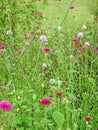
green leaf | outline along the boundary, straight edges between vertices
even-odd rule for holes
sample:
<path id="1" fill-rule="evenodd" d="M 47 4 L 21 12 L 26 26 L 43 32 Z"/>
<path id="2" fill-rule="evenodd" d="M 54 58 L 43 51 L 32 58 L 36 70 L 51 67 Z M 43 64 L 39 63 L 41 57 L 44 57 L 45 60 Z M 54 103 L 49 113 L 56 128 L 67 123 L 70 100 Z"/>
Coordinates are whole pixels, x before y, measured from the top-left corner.
<path id="1" fill-rule="evenodd" d="M 53 118 L 57 124 L 58 126 L 62 126 L 62 125 L 64 121 L 64 116 L 61 112 L 57 111 L 56 110 L 53 114 Z"/>

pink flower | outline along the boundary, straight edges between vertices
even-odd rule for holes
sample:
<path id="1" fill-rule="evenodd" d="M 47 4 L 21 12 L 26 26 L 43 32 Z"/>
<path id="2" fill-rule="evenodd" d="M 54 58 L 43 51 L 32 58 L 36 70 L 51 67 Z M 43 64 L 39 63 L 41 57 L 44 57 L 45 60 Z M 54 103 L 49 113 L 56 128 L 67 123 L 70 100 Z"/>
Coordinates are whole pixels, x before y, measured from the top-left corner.
<path id="1" fill-rule="evenodd" d="M 34 31 L 31 31 L 30 34 L 33 35 L 34 35 Z"/>
<path id="2" fill-rule="evenodd" d="M 24 38 L 26 40 L 28 40 L 30 37 L 27 35 L 25 35 Z"/>
<path id="3" fill-rule="evenodd" d="M 43 14 L 41 13 L 38 14 L 39 17 L 43 17 Z"/>
<path id="4" fill-rule="evenodd" d="M 62 96 L 62 92 L 56 92 L 56 94 L 59 98 L 60 97 Z"/>
<path id="5" fill-rule="evenodd" d="M 84 48 L 80 47 L 77 49 L 79 52 L 84 51 Z"/>
<path id="6" fill-rule="evenodd" d="M 47 29 L 51 29 L 53 27 L 49 25 L 47 28 Z"/>
<path id="7" fill-rule="evenodd" d="M 89 42 L 85 42 L 84 45 L 85 46 L 90 46 L 90 43 Z"/>
<path id="8" fill-rule="evenodd" d="M 85 35 L 81 32 L 79 32 L 77 36 L 79 38 L 85 37 L 83 36 Z"/>
<path id="9" fill-rule="evenodd" d="M 70 7 L 71 10 L 75 8 L 72 4 Z"/>
<path id="10" fill-rule="evenodd" d="M 12 110 L 12 106 L 10 102 L 7 100 L 1 100 L 0 103 L 0 110 L 2 110 L 7 111 Z"/>
<path id="11" fill-rule="evenodd" d="M 40 102 L 41 105 L 50 105 L 51 103 L 51 101 L 47 98 L 43 98 Z"/>
<path id="12" fill-rule="evenodd" d="M 77 43 L 79 42 L 77 38 L 73 38 L 72 41 L 72 42 Z"/>
<path id="13" fill-rule="evenodd" d="M 0 47 L 0 51 L 2 51 L 7 47 L 5 45 L 1 45 Z"/>
<path id="14" fill-rule="evenodd" d="M 47 42 L 47 37 L 45 35 L 41 35 L 43 36 L 40 36 L 40 42 L 43 42 L 41 43 L 46 42 Z"/>
<path id="15" fill-rule="evenodd" d="M 48 53 L 50 50 L 50 48 L 44 48 L 44 52 Z"/>
<path id="16" fill-rule="evenodd" d="M 90 116 L 86 116 L 85 118 L 85 122 L 86 120 L 87 122 L 91 120 L 91 117 Z"/>
<path id="17" fill-rule="evenodd" d="M 40 74 L 43 76 L 47 75 L 46 74 L 46 71 L 45 71 Z"/>

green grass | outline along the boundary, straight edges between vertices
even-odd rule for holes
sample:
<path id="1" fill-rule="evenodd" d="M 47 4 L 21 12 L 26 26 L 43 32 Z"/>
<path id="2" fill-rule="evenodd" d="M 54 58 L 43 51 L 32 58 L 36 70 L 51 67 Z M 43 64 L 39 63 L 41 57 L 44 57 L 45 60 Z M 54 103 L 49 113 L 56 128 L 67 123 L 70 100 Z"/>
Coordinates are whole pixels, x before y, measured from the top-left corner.
<path id="1" fill-rule="evenodd" d="M 49 0 L 46 4 L 41 0 L 36 2 L 29 0 L 21 1 L 23 0 L 17 1 L 9 0 L 3 1 L 0 1 L 0 40 L 0 45 L 6 45 L 6 48 L 2 51 L 0 51 L 0 101 L 5 99 L 10 101 L 13 107 L 12 111 L 6 111 L 0 110 L 0 130 L 97 130 L 98 126 L 98 102 L 98 62 L 98 50 L 95 52 L 92 50 L 98 47 L 98 40 L 97 36 L 98 34 L 97 25 L 96 21 L 94 24 L 94 16 L 91 12 L 89 6 L 92 1 L 82 0 L 76 0 L 71 4 L 76 7 L 72 10 L 68 9 L 72 0 L 60 0 L 62 1 Z M 78 38 L 79 42 L 78 44 L 72 42 L 72 38 L 77 38 L 77 34 L 80 32 L 83 32 L 85 38 Z M 43 98 L 47 98 L 51 101 L 51 105 L 42 105 L 39 103 Z M 46 35 L 48 40 L 48 44 L 41 43 L 39 39 L 41 35 Z M 50 48 L 50 52 L 46 53 L 43 51 L 44 47 Z M 10 30 L 14 33 L 11 35 L 6 35 L 6 30 Z M 85 51 L 81 52 L 77 51 L 79 47 L 83 47 Z M 90 46 L 85 48 L 84 42 L 89 42 Z M 85 119 L 86 115 L 90 117 L 90 121 L 86 122 Z M 31 37 L 27 40 L 24 39 L 25 34 Z M 47 67 L 46 69 L 42 67 L 42 63 L 46 63 Z M 82 30 L 83 25 L 87 25 L 87 30 Z M 56 95 L 57 91 L 62 93 L 61 97 Z M 41 77 L 41 73 L 46 71 L 46 75 Z M 41 13 L 45 16 L 39 17 L 37 13 Z M 47 29 L 48 24 L 52 26 L 52 29 Z M 35 34 L 33 36 L 29 33 L 34 30 Z M 24 50 L 24 54 L 19 54 L 20 50 Z M 24 45 L 29 41 L 30 46 Z M 61 30 L 57 30 L 59 26 L 61 26 Z M 54 79 L 54 82 L 50 82 L 50 79 Z"/>

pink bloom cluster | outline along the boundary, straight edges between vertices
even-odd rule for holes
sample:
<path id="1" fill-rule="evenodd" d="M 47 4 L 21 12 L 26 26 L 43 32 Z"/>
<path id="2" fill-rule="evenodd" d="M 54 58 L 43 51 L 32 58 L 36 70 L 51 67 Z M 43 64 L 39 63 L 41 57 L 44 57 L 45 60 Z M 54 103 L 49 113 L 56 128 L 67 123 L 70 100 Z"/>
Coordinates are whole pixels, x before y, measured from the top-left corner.
<path id="1" fill-rule="evenodd" d="M 1 45 L 0 47 L 0 51 L 2 51 L 7 47 L 5 45 Z"/>
<path id="2" fill-rule="evenodd" d="M 47 98 L 43 98 L 40 102 L 41 105 L 50 105 L 51 103 L 51 101 Z"/>
<path id="3" fill-rule="evenodd" d="M 7 111 L 12 110 L 12 106 L 10 102 L 7 100 L 1 100 L 0 103 L 0 110 L 2 110 Z"/>

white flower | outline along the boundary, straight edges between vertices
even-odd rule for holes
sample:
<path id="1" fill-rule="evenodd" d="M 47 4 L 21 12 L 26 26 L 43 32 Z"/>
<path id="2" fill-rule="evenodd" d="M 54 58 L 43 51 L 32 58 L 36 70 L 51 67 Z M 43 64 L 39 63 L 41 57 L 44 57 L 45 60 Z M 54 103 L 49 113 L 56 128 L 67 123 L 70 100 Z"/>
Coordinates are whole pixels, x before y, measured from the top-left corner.
<path id="1" fill-rule="evenodd" d="M 74 56 L 72 55 L 68 56 L 71 58 L 69 59 L 74 59 Z"/>
<path id="2" fill-rule="evenodd" d="M 86 25 L 83 25 L 82 28 L 82 30 L 86 30 L 87 29 Z"/>
<path id="3" fill-rule="evenodd" d="M 58 30 L 61 30 L 63 28 L 60 26 L 58 26 Z"/>
<path id="4" fill-rule="evenodd" d="M 43 68 L 47 68 L 47 66 L 44 62 L 42 65 Z"/>
<path id="5" fill-rule="evenodd" d="M 6 35 L 10 35 L 14 33 L 10 30 L 8 30 L 7 32 L 6 30 Z"/>
<path id="6" fill-rule="evenodd" d="M 56 80 L 51 78 L 49 82 L 51 82 L 49 83 L 56 82 L 54 81 Z"/>
<path id="7" fill-rule="evenodd" d="M 25 46 L 30 46 L 30 44 L 31 43 L 27 42 L 26 41 Z"/>

